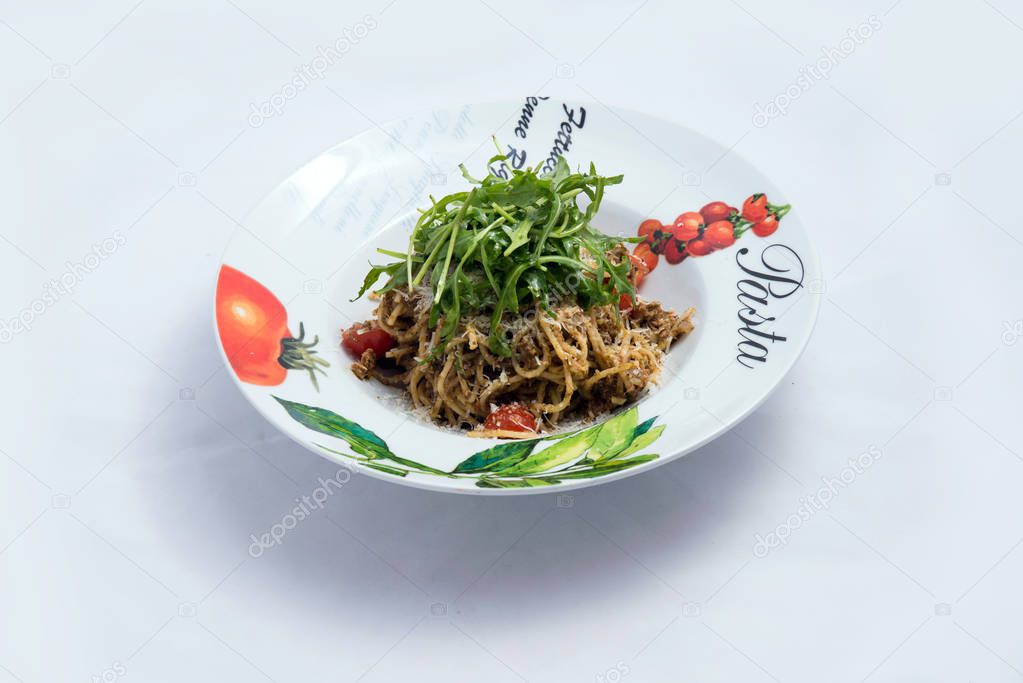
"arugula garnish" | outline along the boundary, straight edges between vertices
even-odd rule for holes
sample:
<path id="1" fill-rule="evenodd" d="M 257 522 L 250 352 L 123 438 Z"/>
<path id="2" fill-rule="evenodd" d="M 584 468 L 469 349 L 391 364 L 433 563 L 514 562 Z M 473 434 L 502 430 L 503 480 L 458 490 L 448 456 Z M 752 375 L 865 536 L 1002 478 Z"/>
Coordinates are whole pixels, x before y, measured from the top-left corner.
<path id="1" fill-rule="evenodd" d="M 463 176 L 474 185 L 470 190 L 432 199 L 432 206 L 422 211 L 410 237 L 407 255 L 378 249 L 383 254 L 400 260 L 371 268 L 356 299 L 362 296 L 385 274 L 389 279 L 379 293 L 402 287 L 412 289 L 428 283 L 433 293 L 429 324 L 436 325 L 443 317 L 442 344 L 452 337 L 461 315 L 489 313 L 492 319 L 488 345 L 495 355 L 511 356 L 511 350 L 499 327 L 503 315 L 538 302 L 548 309 L 552 297 L 573 298 L 584 308 L 617 303 L 621 295 L 635 295 L 628 276 L 631 267 L 628 259 L 614 264 L 607 254 L 624 240 L 595 231 L 589 224 L 599 208 L 605 187 L 622 182 L 622 176 L 599 176 L 592 162 L 587 172 L 572 172 L 563 156 L 549 173 L 537 174 L 537 168 L 513 169 L 506 180 L 490 172 L 481 180 L 473 178 L 464 166 L 460 166 Z M 500 153 L 489 160 L 488 165 L 508 159 Z M 578 208 L 580 195 L 590 200 L 585 209 Z"/>

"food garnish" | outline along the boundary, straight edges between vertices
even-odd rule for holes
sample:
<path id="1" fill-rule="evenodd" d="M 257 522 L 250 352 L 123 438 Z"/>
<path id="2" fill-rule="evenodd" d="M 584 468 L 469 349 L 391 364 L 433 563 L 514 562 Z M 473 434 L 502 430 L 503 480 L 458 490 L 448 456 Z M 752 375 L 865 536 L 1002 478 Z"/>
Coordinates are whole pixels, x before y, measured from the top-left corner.
<path id="1" fill-rule="evenodd" d="M 585 308 L 616 302 L 620 293 L 634 294 L 627 262 L 614 263 L 608 253 L 623 240 L 601 233 L 589 224 L 599 209 L 605 188 L 622 182 L 622 176 L 601 176 L 591 163 L 587 172 L 572 172 L 562 156 L 550 173 L 541 174 L 534 168 L 512 169 L 508 180 L 489 174 L 477 180 L 461 165 L 462 175 L 474 186 L 469 190 L 431 199 L 432 205 L 423 211 L 413 229 L 407 253 L 377 250 L 398 260 L 371 268 L 358 295 L 363 296 L 384 274 L 389 278 L 378 295 L 402 287 L 428 286 L 431 292 L 430 326 L 445 319 L 440 341 L 450 341 L 461 317 L 486 312 L 490 315 L 489 349 L 494 354 L 508 358 L 512 352 L 507 340 L 498 332 L 503 315 L 537 303 L 550 310 L 553 294 L 564 288 L 566 282 L 573 283 L 575 300 Z M 508 157 L 499 153 L 487 163 L 503 161 Z M 583 196 L 590 201 L 584 209 L 578 205 Z"/>

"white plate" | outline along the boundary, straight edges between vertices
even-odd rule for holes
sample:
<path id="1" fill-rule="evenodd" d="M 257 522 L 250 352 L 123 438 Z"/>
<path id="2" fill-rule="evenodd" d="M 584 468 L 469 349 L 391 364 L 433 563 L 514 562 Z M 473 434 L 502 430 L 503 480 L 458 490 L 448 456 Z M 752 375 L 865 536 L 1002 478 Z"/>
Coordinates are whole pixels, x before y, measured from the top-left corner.
<path id="1" fill-rule="evenodd" d="M 820 263 L 799 217 L 798 199 L 784 195 L 751 165 L 716 142 L 683 127 L 634 112 L 551 98 L 537 101 L 530 114 L 521 102 L 480 104 L 415 116 L 369 131 L 332 148 L 297 171 L 258 205 L 226 250 L 223 262 L 262 284 L 284 305 L 291 333 L 302 323 L 308 339 L 318 335 L 317 352 L 331 364 L 316 390 L 305 371 L 291 370 L 266 380 L 274 386 L 249 383 L 227 365 L 245 397 L 275 426 L 316 453 L 366 474 L 422 488 L 465 493 L 517 493 L 563 491 L 643 472 L 694 450 L 728 430 L 762 403 L 795 363 L 810 336 L 819 308 Z M 678 311 L 695 305 L 695 331 L 676 345 L 669 354 L 661 383 L 635 406 L 579 438 L 592 446 L 572 460 L 563 460 L 573 450 L 563 434 L 525 447 L 501 446 L 504 467 L 490 472 L 459 463 L 486 463 L 495 458 L 472 455 L 507 442 L 482 440 L 437 427 L 407 409 L 394 390 L 355 378 L 337 342 L 340 329 L 370 318 L 374 304 L 365 298 L 352 303 L 371 260 L 381 263 L 376 247 L 405 248 L 416 208 L 428 205 L 428 195 L 439 196 L 468 187 L 457 168 L 462 161 L 477 175 L 494 152 L 491 136 L 526 153 L 526 164 L 533 165 L 550 155 L 560 130 L 562 142 L 570 136 L 566 157 L 573 169 L 593 162 L 603 175 L 625 174 L 623 184 L 609 188 L 595 225 L 606 232 L 633 236 L 640 221 L 653 217 L 669 223 L 683 211 L 695 211 L 714 198 L 738 207 L 753 192 L 765 192 L 774 204 L 795 204 L 776 233 L 764 239 L 748 233 L 728 249 L 671 266 L 662 259 L 640 292 Z M 614 455 L 635 438 L 629 453 Z"/>

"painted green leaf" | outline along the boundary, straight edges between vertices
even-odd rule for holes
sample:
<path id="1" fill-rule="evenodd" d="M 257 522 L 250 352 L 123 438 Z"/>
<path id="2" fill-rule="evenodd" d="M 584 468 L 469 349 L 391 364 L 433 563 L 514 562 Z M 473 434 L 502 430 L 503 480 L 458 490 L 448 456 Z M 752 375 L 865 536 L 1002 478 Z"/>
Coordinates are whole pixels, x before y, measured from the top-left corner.
<path id="1" fill-rule="evenodd" d="M 656 459 L 660 456 L 656 454 L 646 454 L 627 459 L 618 459 L 604 462 L 588 469 L 566 473 L 560 473 L 557 475 L 559 479 L 583 479 L 603 476 L 628 469 Z"/>
<path id="2" fill-rule="evenodd" d="M 331 411 L 290 401 L 273 396 L 283 406 L 292 418 L 310 429 L 347 441 L 353 450 L 368 457 L 388 457 L 392 455 L 385 441 L 371 431 Z"/>
<path id="3" fill-rule="evenodd" d="M 557 480 L 553 480 L 537 478 L 507 479 L 501 479 L 481 478 L 476 481 L 476 486 L 482 488 L 526 488 L 542 486 L 546 486 L 558 482 Z"/>
<path id="4" fill-rule="evenodd" d="M 567 463 L 582 455 L 592 445 L 598 434 L 599 426 L 584 431 L 555 443 L 547 448 L 526 458 L 517 464 L 502 470 L 491 470 L 503 476 L 520 476 L 540 473 Z"/>
<path id="5" fill-rule="evenodd" d="M 387 459 L 415 470 L 445 476 L 451 476 L 447 473 L 401 457 L 391 452 L 385 441 L 371 431 L 331 411 L 290 401 L 274 396 L 277 401 L 284 407 L 291 417 L 308 428 L 346 441 L 353 451 L 372 459 L 378 458 Z"/>
<path id="6" fill-rule="evenodd" d="M 372 459 L 334 449 L 317 443 L 316 446 L 328 452 L 348 458 L 352 459 L 374 469 L 403 477 L 409 472 L 406 470 L 389 466 Z M 391 458 L 396 457 L 392 455 Z"/>
<path id="7" fill-rule="evenodd" d="M 328 452 L 361 462 L 367 462 L 370 458 L 334 449 L 318 443 L 314 443 L 314 445 L 323 450 Z"/>
<path id="8" fill-rule="evenodd" d="M 647 447 L 659 438 L 667 426 L 661 425 L 635 438 L 630 445 L 616 456 L 615 460 L 627 457 Z"/>
<path id="9" fill-rule="evenodd" d="M 633 438 L 636 438 L 644 434 L 649 431 L 659 416 L 655 416 L 640 424 L 636 427 Z"/>
<path id="10" fill-rule="evenodd" d="M 633 440 L 638 420 L 638 409 L 634 407 L 606 421 L 600 427 L 593 445 L 588 456 L 589 460 L 596 462 L 607 459 L 612 458 L 628 447 Z"/>
<path id="11" fill-rule="evenodd" d="M 582 479 L 602 476 L 627 469 L 655 459 L 659 456 L 651 453 L 628 458 L 659 438 L 666 427 L 652 427 L 655 417 L 637 425 L 638 410 L 633 408 L 601 424 L 574 433 L 548 436 L 531 440 L 502 443 L 474 454 L 448 473 L 396 455 L 380 437 L 356 423 L 328 410 L 285 400 L 274 396 L 292 418 L 309 429 L 344 440 L 355 453 L 347 453 L 319 444 L 315 444 L 326 451 L 359 461 L 375 470 L 403 477 L 411 471 L 449 477 L 459 474 L 485 473 L 475 483 L 481 488 L 522 488 L 548 486 L 569 479 Z M 548 472 L 585 455 L 596 459 L 592 465 L 581 468 L 588 460 L 581 460 L 564 471 Z M 552 441 L 551 445 L 538 453 L 532 453 L 540 441 Z"/>
<path id="12" fill-rule="evenodd" d="M 427 466 L 415 461 L 390 453 L 385 457 L 394 462 L 409 468 L 420 472 L 433 474 L 442 476 L 452 478 L 451 474 L 447 472 Z"/>
<path id="13" fill-rule="evenodd" d="M 539 440 L 533 439 L 499 444 L 491 448 L 475 453 L 457 465 L 451 472 L 455 473 L 463 473 L 484 472 L 510 466 L 522 461 L 530 454 Z"/>
<path id="14" fill-rule="evenodd" d="M 374 462 L 366 463 L 367 467 L 383 472 L 402 477 L 405 477 L 408 472 L 409 471 L 398 468 L 389 466 Z"/>
<path id="15" fill-rule="evenodd" d="M 593 429 L 593 426 L 588 428 L 582 428 L 569 431 L 550 434 L 538 438 L 537 441 L 558 441 L 573 436 L 589 429 Z"/>

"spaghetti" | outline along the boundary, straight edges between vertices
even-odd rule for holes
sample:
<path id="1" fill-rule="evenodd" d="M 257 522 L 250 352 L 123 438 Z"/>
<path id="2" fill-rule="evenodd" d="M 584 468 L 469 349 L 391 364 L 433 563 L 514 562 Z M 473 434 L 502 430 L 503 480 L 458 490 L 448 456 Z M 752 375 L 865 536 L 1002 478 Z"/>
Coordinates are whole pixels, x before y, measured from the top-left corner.
<path id="1" fill-rule="evenodd" d="M 423 291 L 393 290 L 384 294 L 368 327 L 383 329 L 397 342 L 381 359 L 369 348 L 352 368 L 358 376 L 405 388 L 413 405 L 426 411 L 434 421 L 449 426 L 478 428 L 496 405 L 518 402 L 552 426 L 568 418 L 590 419 L 637 399 L 660 376 L 664 355 L 672 343 L 692 330 L 692 308 L 681 315 L 662 308 L 659 303 L 637 300 L 631 315 L 620 314 L 615 304 L 585 309 L 568 300 L 556 303 L 548 312 L 539 304 L 517 316 L 507 315 L 501 322 L 502 333 L 513 350 L 510 358 L 494 354 L 488 344 L 489 319 L 485 316 L 463 317 L 451 339 L 440 347 L 443 321 L 429 325 L 429 292 Z M 524 436 L 520 434 L 497 434 L 476 429 L 482 436 Z"/>

